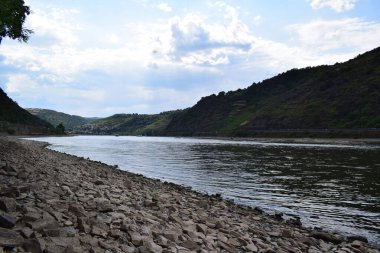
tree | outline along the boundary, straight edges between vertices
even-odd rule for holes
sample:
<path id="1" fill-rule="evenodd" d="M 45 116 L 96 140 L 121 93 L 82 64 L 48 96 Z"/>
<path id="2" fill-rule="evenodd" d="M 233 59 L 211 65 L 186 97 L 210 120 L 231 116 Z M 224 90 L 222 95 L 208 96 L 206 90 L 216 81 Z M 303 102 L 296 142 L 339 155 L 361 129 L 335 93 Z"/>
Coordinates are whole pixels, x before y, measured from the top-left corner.
<path id="1" fill-rule="evenodd" d="M 60 134 L 60 135 L 65 133 L 65 128 L 63 124 L 64 123 L 61 123 L 57 125 L 55 130 L 56 132 L 56 134 Z"/>
<path id="2" fill-rule="evenodd" d="M 24 4 L 24 0 L 0 0 L 0 45 L 3 37 L 8 37 L 12 39 L 16 39 L 22 42 L 28 42 L 29 36 L 33 31 L 25 28 L 24 25 L 26 18 L 30 13 L 30 8 Z"/>

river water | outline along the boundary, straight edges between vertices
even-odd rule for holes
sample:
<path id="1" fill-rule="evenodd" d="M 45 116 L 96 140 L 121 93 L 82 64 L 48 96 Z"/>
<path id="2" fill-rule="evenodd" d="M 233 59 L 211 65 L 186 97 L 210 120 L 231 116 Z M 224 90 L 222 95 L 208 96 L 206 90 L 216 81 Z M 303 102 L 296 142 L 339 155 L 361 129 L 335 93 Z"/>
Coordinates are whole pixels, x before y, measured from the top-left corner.
<path id="1" fill-rule="evenodd" d="M 208 139 L 157 137 L 74 136 L 76 137 L 56 137 L 36 138 L 35 140 L 46 141 L 52 144 L 51 149 L 104 162 L 111 165 L 119 165 L 120 169 L 171 182 L 190 187 L 198 191 L 208 193 L 221 193 L 224 198 L 232 199 L 237 203 L 260 207 L 270 214 L 277 210 L 288 216 L 299 216 L 306 227 L 317 227 L 347 235 L 359 235 L 367 237 L 371 243 L 380 246 L 380 146 L 365 146 L 264 143 L 249 141 L 232 141 Z"/>

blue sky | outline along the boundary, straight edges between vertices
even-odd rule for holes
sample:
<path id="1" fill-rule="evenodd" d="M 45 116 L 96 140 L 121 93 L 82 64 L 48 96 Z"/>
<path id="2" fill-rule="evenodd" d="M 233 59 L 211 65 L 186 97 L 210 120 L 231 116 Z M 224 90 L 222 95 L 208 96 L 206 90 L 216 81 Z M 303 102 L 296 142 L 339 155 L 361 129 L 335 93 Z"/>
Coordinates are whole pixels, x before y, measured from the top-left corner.
<path id="1" fill-rule="evenodd" d="M 116 113 L 155 113 L 192 106 L 202 97 L 215 93 L 243 88 L 249 85 L 290 69 L 345 61 L 380 45 L 380 0 L 256 0 L 224 1 L 200 0 L 184 1 L 122 0 L 82 0 L 27 0 L 33 13 L 27 18 L 26 27 L 35 30 L 28 43 L 22 44 L 5 38 L 0 46 L 0 87 L 23 107 L 45 108 L 83 116 L 109 116 Z"/>

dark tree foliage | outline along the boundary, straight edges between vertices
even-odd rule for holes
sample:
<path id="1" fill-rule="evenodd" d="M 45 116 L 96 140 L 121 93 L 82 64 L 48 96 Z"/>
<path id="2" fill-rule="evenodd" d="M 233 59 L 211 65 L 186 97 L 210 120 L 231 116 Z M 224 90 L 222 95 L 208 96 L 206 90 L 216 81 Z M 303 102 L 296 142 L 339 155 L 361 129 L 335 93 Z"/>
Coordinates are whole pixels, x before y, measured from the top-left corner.
<path id="1" fill-rule="evenodd" d="M 61 123 L 57 125 L 55 131 L 56 129 L 56 134 L 64 134 L 65 132 L 65 128 L 63 124 L 64 123 Z"/>
<path id="2" fill-rule="evenodd" d="M 26 18 L 30 13 L 30 8 L 24 4 L 24 0 L 0 0 L 0 45 L 3 37 L 8 37 L 15 40 L 16 39 L 22 42 L 28 42 L 29 36 L 33 31 L 25 28 L 24 25 Z"/>

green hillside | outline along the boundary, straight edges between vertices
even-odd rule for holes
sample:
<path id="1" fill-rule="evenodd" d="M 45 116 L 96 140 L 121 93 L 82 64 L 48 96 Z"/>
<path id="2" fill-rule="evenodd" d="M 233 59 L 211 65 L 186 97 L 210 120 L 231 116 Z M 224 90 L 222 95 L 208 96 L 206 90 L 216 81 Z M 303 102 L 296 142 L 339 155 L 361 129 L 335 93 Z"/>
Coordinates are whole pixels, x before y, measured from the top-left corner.
<path id="1" fill-rule="evenodd" d="M 148 115 L 140 114 L 116 114 L 112 116 L 94 121 L 88 124 L 77 127 L 74 130 L 75 133 L 82 134 L 109 134 L 132 135 L 162 135 L 166 133 L 164 131 L 174 115 L 176 115 L 181 111 L 170 111 L 157 114 Z"/>
<path id="2" fill-rule="evenodd" d="M 58 124 L 63 123 L 63 124 L 67 130 L 71 130 L 76 127 L 79 126 L 89 123 L 95 120 L 94 118 L 86 118 L 79 116 L 66 114 L 61 112 L 58 112 L 53 110 L 43 109 L 33 108 L 29 108 L 25 110 L 27 110 L 32 114 L 48 122 L 54 126 L 57 126 Z"/>
<path id="3" fill-rule="evenodd" d="M 175 116 L 166 129 L 166 133 L 170 135 L 251 135 L 260 130 L 330 129 L 353 129 L 380 128 L 380 47 L 346 62 L 329 66 L 310 67 L 302 69 L 293 69 L 259 83 L 255 83 L 247 88 L 226 93 L 222 92 L 217 95 L 213 95 L 203 98 L 194 106 Z"/>
<path id="4" fill-rule="evenodd" d="M 6 93 L 0 88 L 0 132 L 18 133 L 22 134 L 33 133 L 42 133 L 47 132 L 48 128 L 52 127 L 49 123 L 31 114 L 27 111 L 19 106 L 18 104 L 8 97 Z"/>

